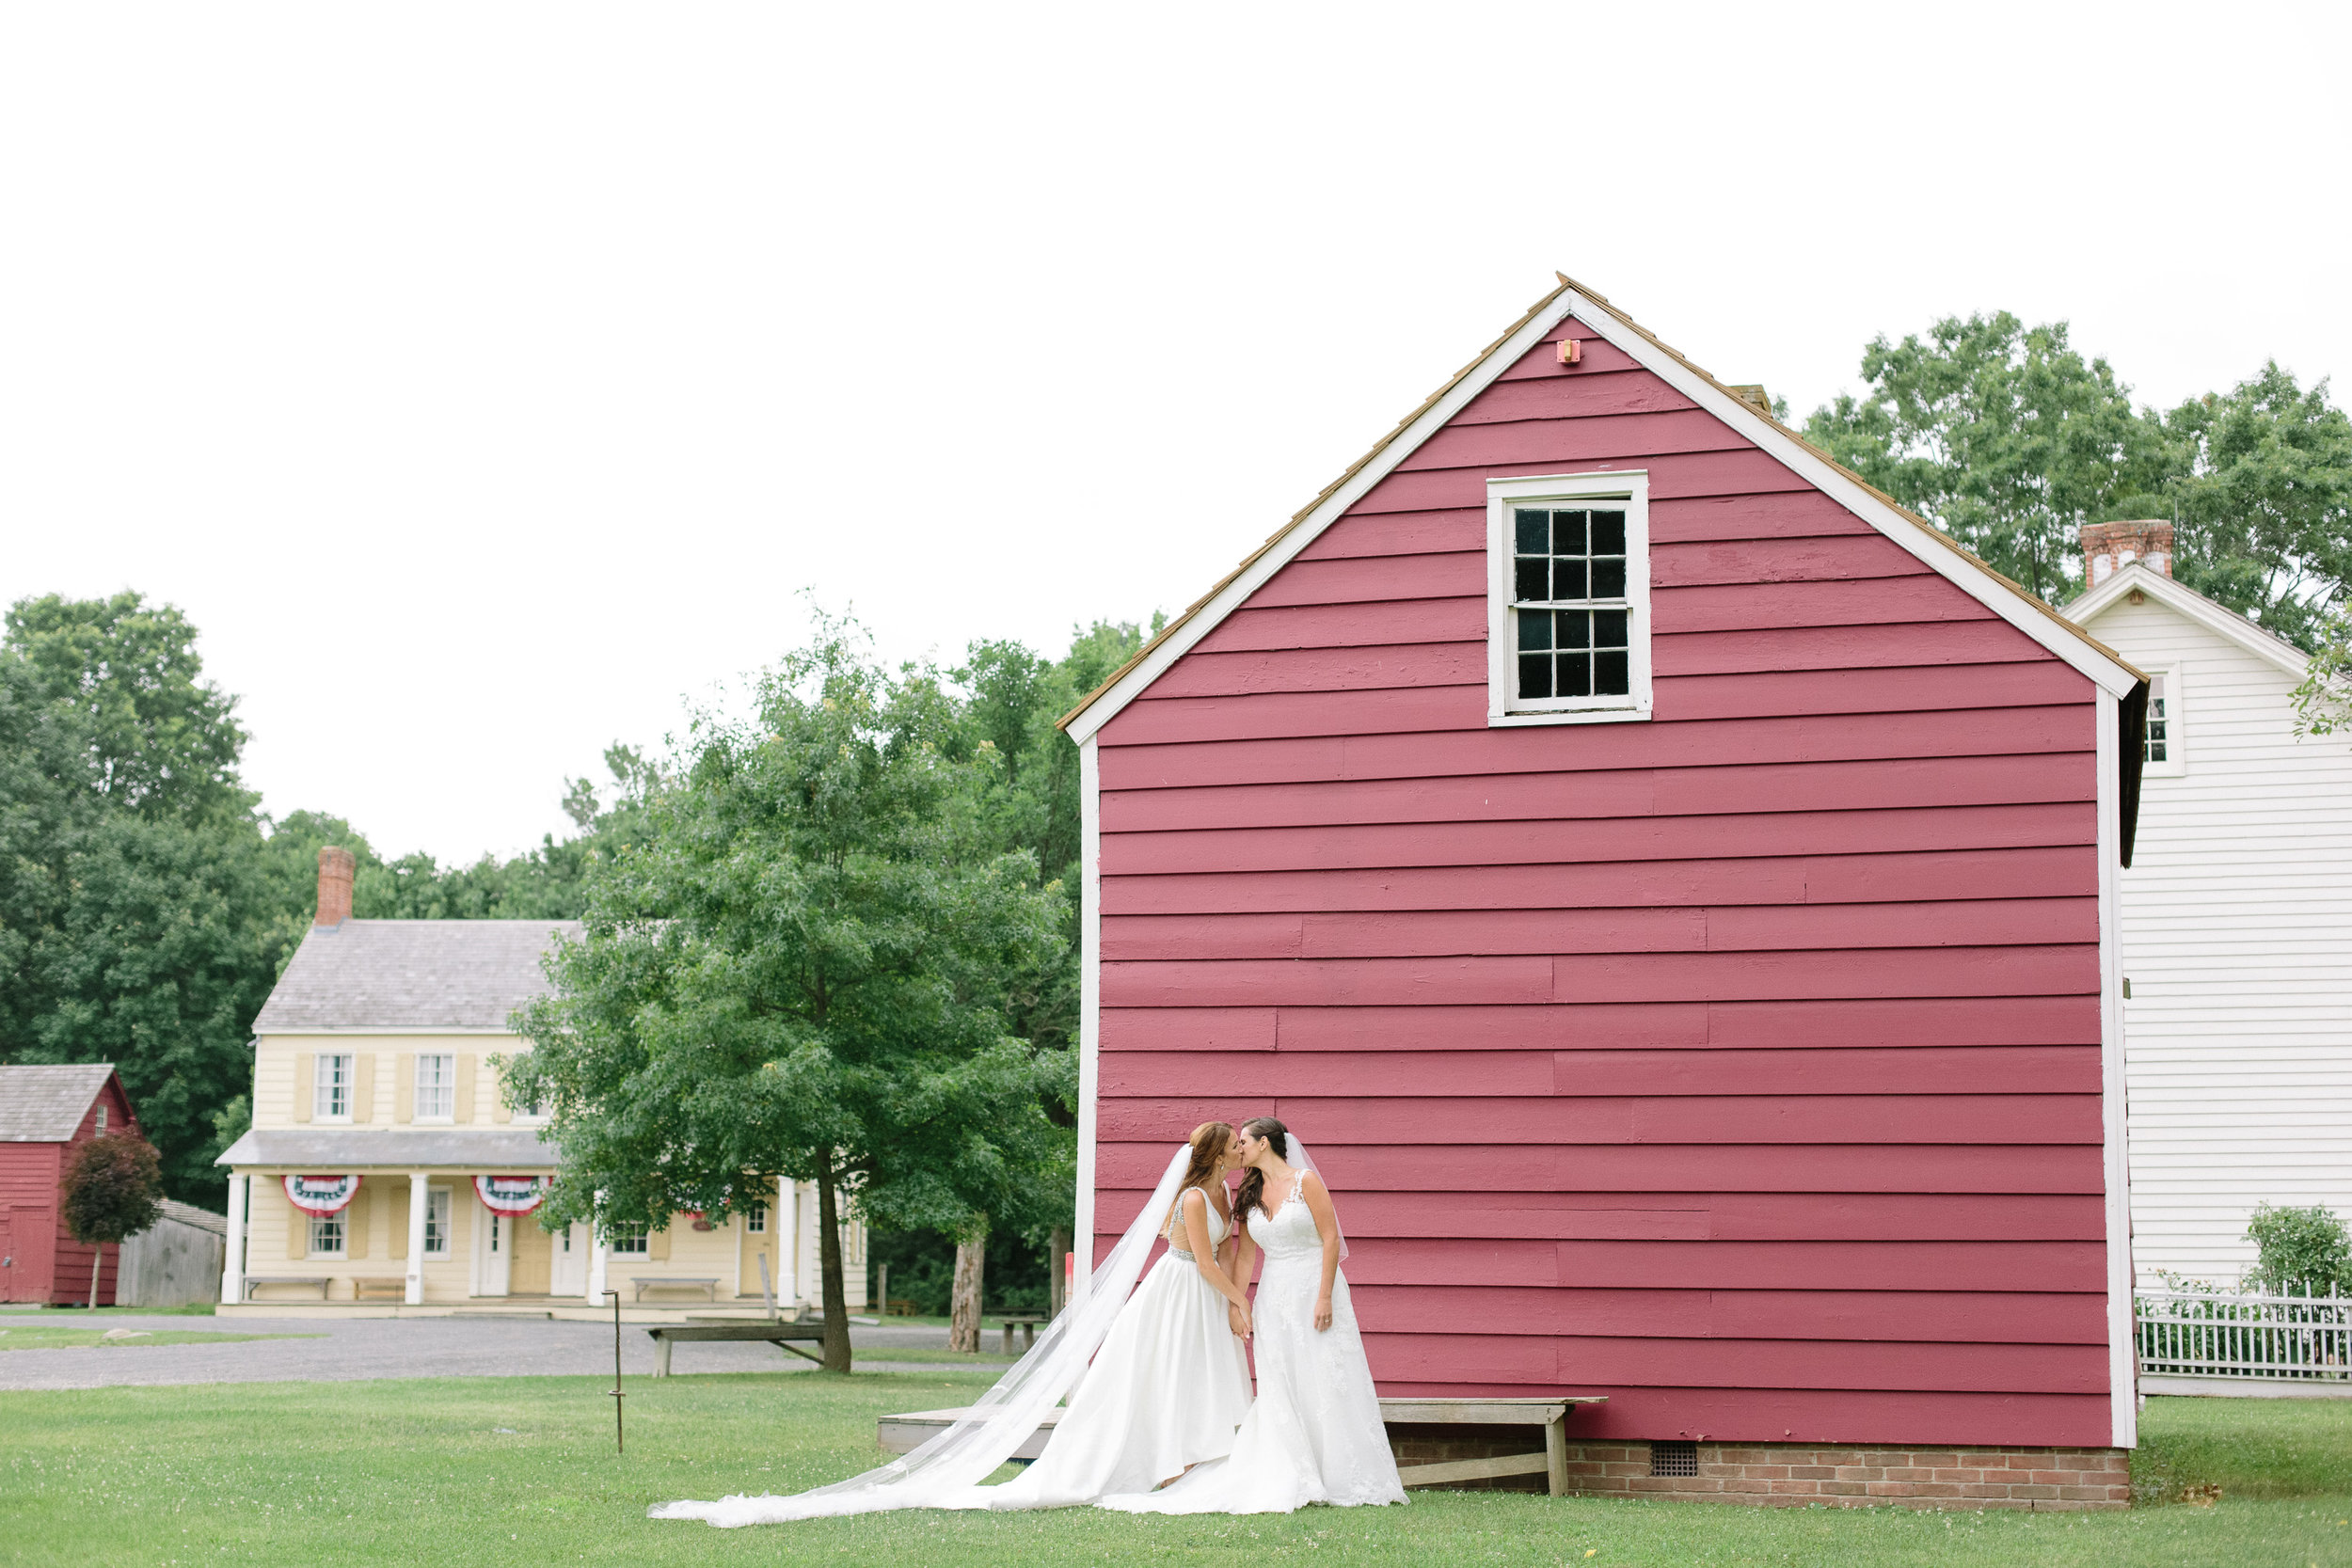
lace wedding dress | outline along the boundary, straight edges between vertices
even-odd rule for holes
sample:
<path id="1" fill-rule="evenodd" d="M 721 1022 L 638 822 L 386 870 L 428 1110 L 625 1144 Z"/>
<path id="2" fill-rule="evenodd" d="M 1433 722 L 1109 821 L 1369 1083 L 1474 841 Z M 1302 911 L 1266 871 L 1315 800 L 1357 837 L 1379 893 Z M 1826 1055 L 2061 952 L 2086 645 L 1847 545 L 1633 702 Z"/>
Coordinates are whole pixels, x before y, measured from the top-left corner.
<path id="1" fill-rule="evenodd" d="M 990 1509 L 1013 1510 L 1088 1504 L 1108 1493 L 1146 1491 L 1198 1463 L 1228 1454 L 1251 1402 L 1250 1380 L 1243 1343 L 1229 1327 L 1227 1299 L 1200 1275 L 1193 1254 L 1183 1248 L 1182 1203 L 1191 1201 L 1187 1192 L 1163 1233 L 1170 1246 L 1118 1317 L 1099 1354 L 1071 1398 L 1041 1456 L 1018 1478 L 983 1491 Z M 1229 1232 L 1229 1225 L 1202 1196 L 1212 1254 Z"/>
<path id="2" fill-rule="evenodd" d="M 1288 1513 L 1311 1503 L 1354 1506 L 1405 1501 L 1343 1275 L 1334 1276 L 1331 1327 L 1318 1333 L 1313 1322 L 1322 1267 L 1322 1237 L 1302 1196 L 1303 1171 L 1275 1214 L 1256 1214 L 1248 1229 L 1266 1258 L 1254 1306 L 1257 1394 L 1226 1458 L 1204 1463 L 1162 1490 L 1105 1496 L 1100 1506 L 1138 1513 Z"/>

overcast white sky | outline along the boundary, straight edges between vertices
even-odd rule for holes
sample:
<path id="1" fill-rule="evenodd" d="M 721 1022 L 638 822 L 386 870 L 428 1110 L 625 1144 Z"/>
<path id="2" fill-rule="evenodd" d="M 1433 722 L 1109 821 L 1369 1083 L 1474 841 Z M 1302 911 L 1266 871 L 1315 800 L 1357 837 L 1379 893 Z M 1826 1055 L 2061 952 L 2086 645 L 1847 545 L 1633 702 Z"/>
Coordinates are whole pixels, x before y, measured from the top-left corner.
<path id="1" fill-rule="evenodd" d="M 1762 381 L 1801 414 L 1853 382 L 1866 340 L 1976 309 L 2063 319 L 2150 402 L 2228 385 L 2274 356 L 2307 379 L 2352 369 L 2345 7 L 1987 5 L 491 6 L 14 6 L 0 21 L 0 598 L 135 589 L 183 607 L 253 734 L 246 772 L 270 809 L 343 813 L 387 852 L 509 853 L 563 826 L 557 797 L 613 737 L 657 742 L 695 701 L 797 641 L 803 586 L 867 619 L 889 655 L 953 654 L 975 636 L 1012 636 L 1058 652 L 1074 622 L 1180 609 L 1567 271 L 1727 381 Z"/>

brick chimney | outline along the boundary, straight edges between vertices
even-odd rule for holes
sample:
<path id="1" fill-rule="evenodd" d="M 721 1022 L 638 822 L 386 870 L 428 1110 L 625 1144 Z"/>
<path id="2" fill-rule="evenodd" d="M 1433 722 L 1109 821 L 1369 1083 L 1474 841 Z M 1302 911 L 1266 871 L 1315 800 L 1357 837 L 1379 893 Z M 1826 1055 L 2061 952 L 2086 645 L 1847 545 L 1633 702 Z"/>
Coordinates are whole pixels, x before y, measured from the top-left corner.
<path id="1" fill-rule="evenodd" d="M 356 858 L 350 850 L 337 847 L 326 847 L 320 850 L 318 860 L 318 895 L 314 924 L 321 927 L 337 927 L 351 915 Z"/>
<path id="2" fill-rule="evenodd" d="M 2152 571 L 2166 577 L 2171 577 L 2174 529 L 2170 521 L 2138 520 L 2085 525 L 2078 531 L 2086 562 L 2088 586 L 2095 587 L 2119 569 L 2136 560 Z"/>

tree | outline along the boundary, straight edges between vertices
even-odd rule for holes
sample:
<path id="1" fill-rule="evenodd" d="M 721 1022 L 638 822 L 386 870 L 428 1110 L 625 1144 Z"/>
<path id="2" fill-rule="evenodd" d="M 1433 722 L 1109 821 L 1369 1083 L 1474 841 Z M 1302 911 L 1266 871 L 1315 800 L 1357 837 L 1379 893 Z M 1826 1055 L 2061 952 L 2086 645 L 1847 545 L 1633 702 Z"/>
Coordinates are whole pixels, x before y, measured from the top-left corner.
<path id="1" fill-rule="evenodd" d="M 2277 1207 L 2265 1203 L 2255 1209 L 2246 1234 L 2257 1245 L 2258 1260 L 2247 1282 L 2265 1293 L 2352 1291 L 2352 1243 L 2344 1221 L 2324 1206 Z"/>
<path id="2" fill-rule="evenodd" d="M 1022 1191 L 1067 1166 L 1071 1135 L 1043 1111 L 1075 1090 L 1072 1053 L 1014 1036 L 1007 1025 L 1010 989 L 1056 952 L 1062 910 L 1028 855 L 999 852 L 980 831 L 972 752 L 954 701 L 921 669 L 892 676 L 874 665 L 852 627 L 831 625 L 760 683 L 754 723 L 698 719 L 677 781 L 648 803 L 644 841 L 590 865 L 583 939 L 549 958 L 555 991 L 516 1017 L 534 1048 L 507 1075 L 512 1101 L 547 1104 L 564 1155 L 545 1212 L 551 1226 L 587 1218 L 663 1224 L 678 1211 L 722 1216 L 762 1201 L 778 1177 L 817 1184 L 827 1370 L 850 1366 L 838 1223 L 845 1201 L 886 1228 L 933 1227 L 961 1235 L 1023 1205 Z"/>
<path id="3" fill-rule="evenodd" d="M 2104 359 L 2086 360 L 2069 345 L 2065 322 L 2031 327 L 2002 311 L 1938 321 L 1925 341 L 1911 335 L 1896 345 L 1881 335 L 1866 349 L 1861 371 L 1870 389 L 1862 396 L 1841 395 L 1806 420 L 1806 437 L 1903 505 L 1928 517 L 1999 571 L 2053 603 L 2069 596 L 2080 580 L 2078 530 L 2083 523 L 2155 515 L 2169 463 L 2162 426 L 2134 414 L 2127 391 Z"/>
<path id="4" fill-rule="evenodd" d="M 79 1145 L 67 1166 L 61 1187 L 61 1217 L 73 1240 L 95 1246 L 117 1243 L 150 1227 L 158 1217 L 164 1188 L 161 1162 L 154 1148 L 134 1132 L 95 1136 Z M 96 1307 L 102 1259 L 94 1254 L 88 1307 Z"/>
<path id="5" fill-rule="evenodd" d="M 2173 573 L 2186 583 L 2310 652 L 2328 645 L 2328 622 L 2352 582 L 2352 420 L 2329 403 L 2326 380 L 2301 389 L 2295 377 L 2273 362 L 2228 393 L 2188 400 L 2161 419 L 2161 430 L 2172 449 L 2170 494 L 2177 523 Z"/>

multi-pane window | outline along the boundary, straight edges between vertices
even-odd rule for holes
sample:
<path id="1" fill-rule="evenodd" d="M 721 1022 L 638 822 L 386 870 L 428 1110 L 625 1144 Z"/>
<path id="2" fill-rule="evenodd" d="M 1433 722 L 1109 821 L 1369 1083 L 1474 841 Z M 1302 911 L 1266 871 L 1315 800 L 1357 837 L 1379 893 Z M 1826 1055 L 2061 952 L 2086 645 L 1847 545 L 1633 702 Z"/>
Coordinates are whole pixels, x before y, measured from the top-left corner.
<path id="1" fill-rule="evenodd" d="M 612 1222 L 608 1227 L 608 1241 L 611 1253 L 617 1257 L 644 1257 L 648 1254 L 649 1227 L 646 1222 Z"/>
<path id="2" fill-rule="evenodd" d="M 1517 694 L 1522 701 L 1626 696 L 1631 689 L 1627 512 L 1621 506 L 1515 507 L 1512 615 L 1517 657 Z"/>
<path id="3" fill-rule="evenodd" d="M 417 1120 L 451 1119 L 453 1116 L 455 1078 L 455 1056 L 452 1053 L 424 1053 L 416 1056 L 416 1072 L 414 1115 Z"/>
<path id="4" fill-rule="evenodd" d="M 749 1234 L 764 1234 L 767 1229 L 768 1212 L 765 1205 L 755 1204 L 746 1211 L 746 1229 Z"/>
<path id="5" fill-rule="evenodd" d="M 345 1249 L 345 1211 L 331 1215 L 309 1217 L 310 1236 L 309 1250 L 311 1256 L 342 1256 Z"/>
<path id="6" fill-rule="evenodd" d="M 452 1191 L 447 1188 L 430 1188 L 427 1194 L 423 1254 L 432 1257 L 447 1257 L 451 1250 Z"/>
<path id="7" fill-rule="evenodd" d="M 2150 676 L 2150 690 L 2146 714 L 2145 761 L 2149 763 L 2164 763 L 2169 761 L 2169 722 L 2167 707 L 2167 679 L 2164 673 L 2156 673 Z"/>
<path id="8" fill-rule="evenodd" d="M 347 1053 L 320 1053 L 315 1060 L 313 1117 L 317 1119 L 346 1118 L 351 1115 L 353 1082 L 353 1056 Z"/>

